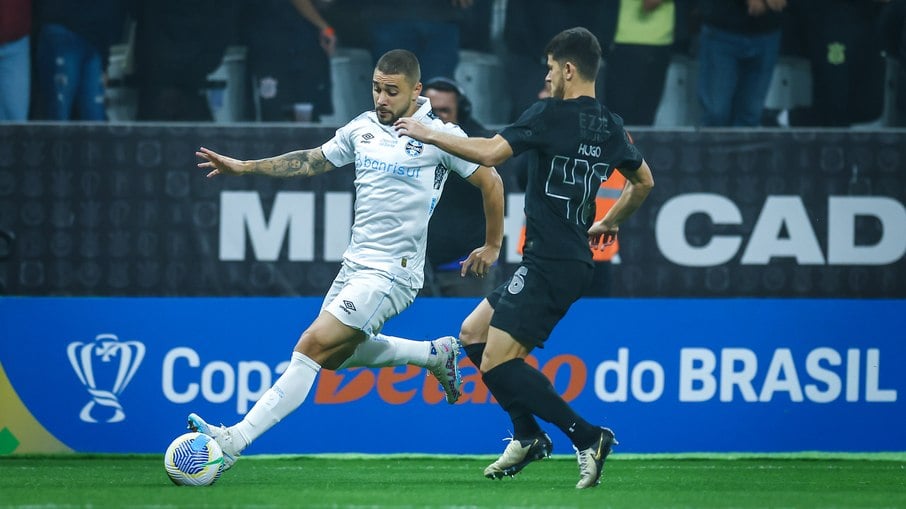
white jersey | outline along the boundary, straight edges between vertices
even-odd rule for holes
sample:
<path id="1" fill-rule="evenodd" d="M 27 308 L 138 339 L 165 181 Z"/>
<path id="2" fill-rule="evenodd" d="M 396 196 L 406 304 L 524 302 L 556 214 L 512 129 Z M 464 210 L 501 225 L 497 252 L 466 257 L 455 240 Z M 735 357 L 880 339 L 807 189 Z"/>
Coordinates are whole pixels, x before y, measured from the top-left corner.
<path id="1" fill-rule="evenodd" d="M 407 136 L 400 137 L 393 127 L 381 124 L 372 110 L 360 115 L 336 131 L 336 135 L 322 146 L 325 158 L 338 167 L 354 162 L 356 171 L 354 217 L 350 243 L 343 258 L 365 266 L 386 271 L 407 279 L 414 289 L 423 285 L 426 243 L 429 220 L 440 197 L 449 169 L 465 178 L 477 171 L 478 165 L 458 158 Z M 412 117 L 435 129 L 464 137 L 465 133 L 457 125 L 444 123 L 430 114 L 431 106 L 427 98 L 418 97 L 419 110 Z"/>

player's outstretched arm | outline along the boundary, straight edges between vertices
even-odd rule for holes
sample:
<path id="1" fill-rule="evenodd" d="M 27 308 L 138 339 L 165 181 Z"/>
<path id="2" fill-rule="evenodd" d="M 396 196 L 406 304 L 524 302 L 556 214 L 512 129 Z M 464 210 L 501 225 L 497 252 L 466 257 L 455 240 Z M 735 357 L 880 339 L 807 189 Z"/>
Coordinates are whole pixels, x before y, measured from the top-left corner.
<path id="1" fill-rule="evenodd" d="M 327 172 L 337 168 L 331 162 L 326 159 L 320 147 L 312 149 L 295 151 L 264 159 L 243 161 L 219 154 L 202 146 L 196 153 L 196 156 L 206 160 L 198 164 L 199 168 L 210 170 L 206 177 L 211 178 L 221 174 L 228 175 L 258 174 L 276 177 L 289 177 L 312 176 Z"/>
<path id="2" fill-rule="evenodd" d="M 589 241 L 591 248 L 601 249 L 610 244 L 616 239 L 620 224 L 633 214 L 647 197 L 654 185 L 654 179 L 648 164 L 643 160 L 641 165 L 636 170 L 628 171 L 618 170 L 626 177 L 627 182 L 619 198 L 601 220 L 594 223 L 588 231 Z"/>
<path id="3" fill-rule="evenodd" d="M 461 158 L 486 166 L 496 166 L 507 160 L 513 155 L 513 151 L 508 142 L 501 135 L 496 135 L 492 138 L 468 137 L 460 137 L 455 135 L 434 130 L 419 121 L 408 116 L 397 120 L 394 127 L 400 135 L 406 135 L 423 142 L 434 145 L 447 152 Z"/>
<path id="4" fill-rule="evenodd" d="M 504 197 L 502 180 L 494 167 L 480 166 L 467 180 L 481 190 L 482 196 L 486 227 L 485 244 L 472 251 L 461 267 L 461 276 L 465 277 L 469 270 L 480 277 L 485 276 L 498 258 L 502 244 L 503 232 L 504 204 Z"/>

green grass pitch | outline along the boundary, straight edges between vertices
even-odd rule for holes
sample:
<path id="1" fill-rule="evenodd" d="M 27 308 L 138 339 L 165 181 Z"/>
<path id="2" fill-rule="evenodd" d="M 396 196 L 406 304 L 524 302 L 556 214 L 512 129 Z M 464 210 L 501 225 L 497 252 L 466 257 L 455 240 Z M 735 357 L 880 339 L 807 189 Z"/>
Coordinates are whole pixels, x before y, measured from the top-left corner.
<path id="1" fill-rule="evenodd" d="M 212 487 L 178 487 L 171 484 L 163 469 L 162 456 L 88 455 L 0 457 L 0 507 L 182 507 L 443 508 L 501 507 L 566 508 L 577 507 L 600 508 L 906 508 L 906 453 L 863 455 L 816 455 L 615 455 L 608 460 L 601 485 L 596 489 L 576 490 L 577 468 L 574 457 L 558 456 L 530 465 L 516 478 L 493 481 L 481 477 L 483 468 L 494 458 L 487 456 L 434 456 L 406 455 L 372 456 L 341 455 L 244 457 Z"/>

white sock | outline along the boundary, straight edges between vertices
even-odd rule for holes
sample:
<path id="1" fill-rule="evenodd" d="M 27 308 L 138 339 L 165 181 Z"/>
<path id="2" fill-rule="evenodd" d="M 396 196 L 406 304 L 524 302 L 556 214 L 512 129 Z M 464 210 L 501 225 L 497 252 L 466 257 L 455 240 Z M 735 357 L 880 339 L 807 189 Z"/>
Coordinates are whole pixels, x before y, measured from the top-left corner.
<path id="1" fill-rule="evenodd" d="M 306 355 L 294 351 L 289 365 L 285 371 L 273 385 L 255 404 L 242 420 L 231 428 L 243 439 L 244 444 L 237 441 L 240 451 L 297 408 L 303 403 L 310 391 L 321 366 Z"/>
<path id="2" fill-rule="evenodd" d="M 339 369 L 351 367 L 375 367 L 396 366 L 410 364 L 424 368 L 427 364 L 431 349 L 431 341 L 418 341 L 381 334 L 370 336 L 358 346 L 351 356 L 341 365 Z"/>

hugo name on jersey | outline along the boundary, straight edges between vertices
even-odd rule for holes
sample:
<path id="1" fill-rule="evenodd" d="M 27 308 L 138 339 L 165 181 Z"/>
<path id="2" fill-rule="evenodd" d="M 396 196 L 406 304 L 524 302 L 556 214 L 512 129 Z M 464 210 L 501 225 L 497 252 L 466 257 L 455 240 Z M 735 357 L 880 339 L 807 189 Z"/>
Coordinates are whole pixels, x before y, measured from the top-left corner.
<path id="1" fill-rule="evenodd" d="M 449 170 L 455 171 L 464 178 L 471 176 L 478 166 L 406 136 L 400 137 L 392 127 L 380 123 L 372 110 L 360 115 L 336 131 L 336 135 L 321 147 L 325 156 L 337 168 L 354 162 L 356 175 L 354 183 L 356 194 L 354 209 L 355 216 L 350 243 L 344 254 L 345 259 L 408 279 L 411 286 L 418 289 L 422 286 L 428 223 L 442 192 Z M 413 118 L 441 130 L 461 136 L 466 136 L 459 127 L 452 124 L 445 124 L 431 115 L 431 104 L 426 98 L 418 97 L 419 108 Z"/>

